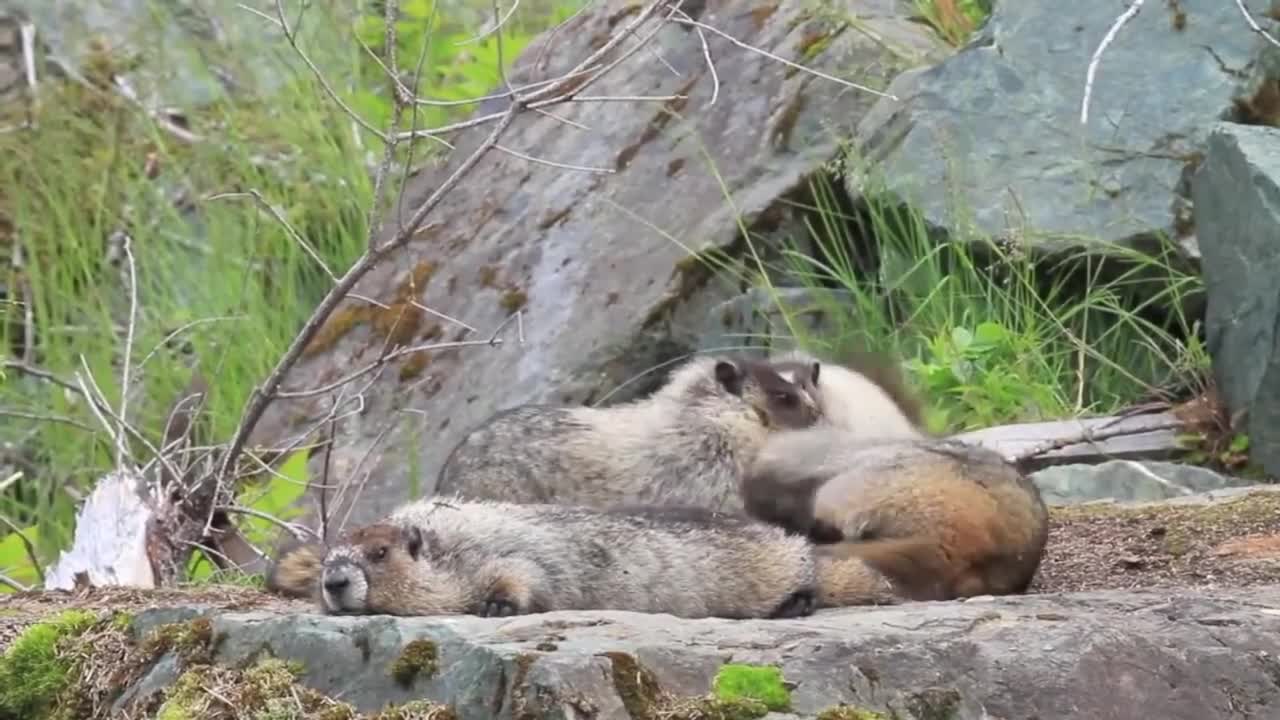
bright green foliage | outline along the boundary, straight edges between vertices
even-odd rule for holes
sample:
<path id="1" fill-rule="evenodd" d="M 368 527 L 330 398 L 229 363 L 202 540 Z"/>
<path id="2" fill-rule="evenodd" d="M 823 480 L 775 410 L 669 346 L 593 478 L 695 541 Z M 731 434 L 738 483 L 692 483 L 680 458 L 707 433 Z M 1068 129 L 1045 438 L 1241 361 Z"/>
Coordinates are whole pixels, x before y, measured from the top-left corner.
<path id="1" fill-rule="evenodd" d="M 39 580 L 38 570 L 33 566 L 30 555 L 22 538 L 18 533 L 12 532 L 6 535 L 0 536 L 0 573 L 12 579 L 29 587 L 34 586 Z M 23 529 L 23 533 L 34 545 L 38 536 L 38 529 L 36 525 Z M 14 591 L 8 586 L 0 584 L 0 594 L 7 593 Z"/>
<path id="2" fill-rule="evenodd" d="M 581 3 L 573 0 L 561 3 L 554 8 L 550 17 L 540 18 L 531 27 L 516 15 L 502 25 L 501 34 L 491 33 L 478 40 L 480 23 L 468 23 L 444 14 L 444 10 L 431 0 L 406 0 L 399 5 L 400 18 L 397 22 L 397 61 L 403 75 L 411 77 L 421 67 L 418 89 L 419 97 L 456 104 L 419 107 L 416 124 L 420 127 L 438 127 L 474 111 L 475 103 L 466 102 L 501 90 L 504 70 L 508 69 L 537 33 L 569 17 Z M 355 108 L 376 126 L 384 128 L 391 119 L 392 105 L 385 71 L 382 64 L 370 60 L 365 68 L 368 90 L 357 93 Z M 356 32 L 360 40 L 382 59 L 385 46 L 385 23 L 383 17 L 371 15 L 359 19 Z M 478 14 L 491 25 L 490 13 Z"/>
<path id="3" fill-rule="evenodd" d="M 70 682 L 70 661 L 57 655 L 59 641 L 76 636 L 94 624 L 97 619 L 93 613 L 75 610 L 69 610 L 27 628 L 16 638 L 0 660 L 0 718 L 12 720 L 37 718 L 51 706 L 58 695 Z"/>
<path id="4" fill-rule="evenodd" d="M 762 703 L 771 711 L 786 712 L 790 707 L 790 693 L 784 683 L 780 668 L 769 666 L 756 666 L 741 664 L 726 664 L 720 668 L 713 682 L 713 692 L 716 697 L 723 700 L 752 700 Z"/>

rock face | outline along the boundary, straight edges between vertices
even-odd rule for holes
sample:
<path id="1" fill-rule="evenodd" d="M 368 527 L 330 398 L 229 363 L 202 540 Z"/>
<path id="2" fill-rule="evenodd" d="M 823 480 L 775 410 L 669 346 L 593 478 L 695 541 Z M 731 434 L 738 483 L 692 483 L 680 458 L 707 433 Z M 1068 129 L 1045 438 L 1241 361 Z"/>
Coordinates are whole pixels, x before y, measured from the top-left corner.
<path id="1" fill-rule="evenodd" d="M 1087 127 L 1078 122 L 1089 58 L 1123 8 L 1110 0 L 1080 0 L 1066 10 L 1054 0 L 995 2 L 992 16 L 967 46 L 934 68 L 902 74 L 889 88 L 903 103 L 882 103 L 858 130 L 862 156 L 879 164 L 875 169 L 896 196 L 909 200 L 937 228 L 973 227 L 987 236 L 1006 238 L 1047 250 L 1068 249 L 1088 238 L 1131 245 L 1158 232 L 1177 237 L 1194 256 L 1194 241 L 1185 225 L 1187 203 L 1176 196 L 1189 165 L 1202 149 L 1211 123 L 1231 111 L 1237 69 L 1249 66 L 1262 42 L 1248 28 L 1234 4 L 1205 0 L 1178 2 L 1187 22 L 1177 29 L 1170 9 L 1150 6 L 1124 27 L 1103 57 L 1095 80 Z M 859 178 L 850 176 L 850 192 L 856 196 L 862 189 Z M 1276 25 L 1255 11 L 1264 28 Z"/>
<path id="2" fill-rule="evenodd" d="M 1272 476 L 1280 475 L 1280 334 L 1280 293 L 1275 282 L 1280 265 L 1280 129 L 1224 123 L 1217 124 L 1210 135 L 1205 158 L 1192 181 L 1207 297 L 1205 325 L 1207 344 L 1214 361 L 1215 377 L 1224 402 L 1232 413 L 1245 412 L 1251 455 Z"/>
<path id="3" fill-rule="evenodd" d="M 231 90 L 270 90 L 282 80 L 268 64 L 255 61 L 265 53 L 283 53 L 275 26 L 260 17 L 229 4 L 205 4 L 170 2 L 152 3 L 145 0 L 102 0 L 50 2 L 43 0 L 0 0 L 0 13 L 25 17 L 37 27 L 37 39 L 54 57 L 72 67 L 81 67 L 96 43 L 139 56 L 139 64 L 126 78 L 148 107 L 176 105 L 187 110 L 224 97 Z M 198 40 L 203 52 L 190 54 L 181 49 L 188 47 Z"/>
<path id="4" fill-rule="evenodd" d="M 420 697 L 451 705 L 462 720 L 514 718 L 587 718 L 621 720 L 656 717 L 655 690 L 677 697 L 706 696 L 717 672 L 726 662 L 778 666 L 791 691 L 789 713 L 807 718 L 839 705 L 884 715 L 847 715 L 838 717 L 892 717 L 904 720 L 957 720 L 1045 718 L 1060 720 L 1135 719 L 1194 720 L 1274 717 L 1280 693 L 1280 585 L 1242 591 L 1106 592 L 827 611 L 800 620 L 743 622 L 722 620 L 681 621 L 667 616 L 611 612 L 543 614 L 510 619 L 343 617 L 255 612 L 211 614 L 216 664 L 244 665 L 264 653 L 303 664 L 302 683 L 368 711 Z M 404 684 L 389 671 L 414 640 L 418 649 L 434 650 L 433 663 Z M 141 630 L 194 616 L 195 610 L 150 610 L 137 615 L 134 627 Z M 172 657 L 160 661 L 146 685 L 158 687 L 171 683 L 178 670 Z"/>
<path id="5" fill-rule="evenodd" d="M 1104 500 L 1123 502 L 1155 502 L 1230 488 L 1242 488 L 1252 484 L 1247 479 L 1222 475 L 1204 468 L 1167 462 L 1114 460 L 1094 465 L 1074 464 L 1049 467 L 1032 474 L 1032 480 L 1040 490 L 1047 504 L 1063 505 Z"/>
<path id="6" fill-rule="evenodd" d="M 586 131 L 550 116 L 525 113 L 501 141 L 506 147 L 547 160 L 610 172 L 573 171 L 491 151 L 439 207 L 425 230 L 391 261 L 375 269 L 355 291 L 391 307 L 386 313 L 353 298 L 341 306 L 286 384 L 293 389 L 319 387 L 377 359 L 390 334 L 391 345 L 486 339 L 520 308 L 523 323 L 506 322 L 502 345 L 423 352 L 392 364 L 363 389 L 363 411 L 342 421 L 331 462 L 332 478 L 367 481 L 349 521 L 356 524 L 388 510 L 411 493 L 431 493 L 442 460 L 464 432 L 500 408 L 530 402 L 586 403 L 620 387 L 608 402 L 621 401 L 653 389 L 662 374 L 629 379 L 696 348 L 708 309 L 738 291 L 708 281 L 709 271 L 685 249 L 743 254 L 737 212 L 751 233 L 764 232 L 786 218 L 784 197 L 839 154 L 838 145 L 877 96 L 804 73 L 705 32 L 717 72 L 713 79 L 698 32 L 671 23 L 655 37 L 657 53 L 638 52 L 591 89 L 591 95 L 661 97 L 687 93 L 686 102 L 575 102 L 553 109 L 558 117 L 590 128 Z M 924 61 L 940 47 L 928 30 L 884 2 L 847 2 L 860 26 L 833 24 L 804 0 L 767 4 L 736 0 L 698 5 L 698 20 L 756 47 L 787 57 L 805 57 L 806 65 L 830 75 L 883 88 L 910 57 Z M 513 84 L 558 77 L 625 24 L 641 6 L 625 0 L 591 6 L 555 36 L 553 51 L 542 53 L 543 40 L 534 39 L 510 77 Z M 410 178 L 398 216 L 387 218 L 386 233 L 408 218 L 491 130 L 488 124 L 458 136 L 447 166 Z M 334 406 L 330 396 L 274 404 L 254 441 L 267 443 L 308 430 Z M 504 109 L 502 101 L 490 101 L 476 110 L 479 116 Z M 419 310 L 410 300 L 473 328 Z M 316 453 L 310 470 L 318 478 L 323 464 Z"/>

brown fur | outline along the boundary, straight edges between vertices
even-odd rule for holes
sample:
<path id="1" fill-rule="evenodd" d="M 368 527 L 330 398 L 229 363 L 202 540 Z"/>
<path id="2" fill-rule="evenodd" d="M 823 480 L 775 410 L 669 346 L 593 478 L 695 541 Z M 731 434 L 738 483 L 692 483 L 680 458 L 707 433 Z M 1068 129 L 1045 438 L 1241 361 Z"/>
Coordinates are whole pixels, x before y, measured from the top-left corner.
<path id="1" fill-rule="evenodd" d="M 690 505 L 716 511 L 740 511 L 739 486 L 743 473 L 771 431 L 811 426 L 820 419 L 813 381 L 817 364 L 785 381 L 769 363 L 739 358 L 701 356 L 676 368 L 668 382 L 650 397 L 604 408 L 527 405 L 501 411 L 467 434 L 450 453 L 439 474 L 437 494 L 522 503 L 549 503 L 604 508 L 630 503 L 654 505 Z"/>
<path id="2" fill-rule="evenodd" d="M 283 544 L 268 568 L 265 577 L 265 586 L 268 591 L 288 597 L 310 599 L 319 599 L 318 579 L 324 552 L 324 547 L 316 543 L 307 543 L 294 541 Z"/>
<path id="3" fill-rule="evenodd" d="M 1049 515 L 1036 486 L 1016 468 L 991 450 L 940 439 L 861 441 L 831 427 L 779 433 L 765 446 L 743 485 L 744 504 L 751 515 L 822 543 L 837 543 L 820 552 L 820 564 L 838 568 L 841 561 L 857 560 L 847 568 L 856 575 L 865 574 L 863 563 L 889 577 L 901 597 L 919 600 L 940 600 L 984 594 L 1024 593 L 1037 571 L 1047 539 Z M 839 570 L 827 568 L 822 576 L 827 587 L 838 587 L 839 581 L 828 577 Z M 827 592 L 822 604 L 850 604 Z"/>
<path id="4" fill-rule="evenodd" d="M 769 618 L 807 616 L 814 608 L 818 581 L 811 543 L 770 524 L 690 507 L 627 507 L 605 510 L 559 506 L 454 500 L 421 500 L 401 507 L 382 521 L 350 531 L 328 550 L 317 574 L 314 548 L 300 547 L 290 551 L 299 557 L 281 557 L 275 586 L 289 588 L 298 596 L 317 587 L 322 610 L 333 614 L 370 613 L 402 615 L 471 614 L 497 616 L 561 610 L 607 609 L 670 614 L 681 617 Z"/>
<path id="5" fill-rule="evenodd" d="M 923 403 L 910 386 L 899 364 L 886 355 L 872 352 L 850 352 L 842 363 L 824 361 L 804 351 L 794 350 L 775 355 L 770 361 L 785 379 L 792 374 L 813 375 L 818 401 L 823 416 L 819 424 L 835 426 L 850 432 L 862 439 L 907 438 L 925 437 Z"/>

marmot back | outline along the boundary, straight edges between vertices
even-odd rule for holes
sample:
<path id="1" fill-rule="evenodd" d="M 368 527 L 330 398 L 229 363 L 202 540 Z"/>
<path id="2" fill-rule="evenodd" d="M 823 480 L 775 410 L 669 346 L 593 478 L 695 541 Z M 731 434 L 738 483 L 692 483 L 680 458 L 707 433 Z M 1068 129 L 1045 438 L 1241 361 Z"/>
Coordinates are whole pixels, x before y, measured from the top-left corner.
<path id="1" fill-rule="evenodd" d="M 792 350 L 772 356 L 770 361 L 786 379 L 797 373 L 814 375 L 822 418 L 819 424 L 845 429 L 860 439 L 911 438 L 925 437 L 922 403 L 909 387 L 900 368 L 887 357 L 869 353 L 851 353 L 847 365 L 826 361 L 800 350 Z M 816 364 L 820 365 L 820 374 L 810 369 Z"/>
<path id="2" fill-rule="evenodd" d="M 809 427 L 818 421 L 820 414 L 812 380 L 816 365 L 786 381 L 769 363 L 720 357 L 698 357 L 676 368 L 666 384 L 649 397 L 609 407 L 527 405 L 500 411 L 469 433 L 454 447 L 439 473 L 437 494 L 523 503 L 549 503 L 604 508 L 621 504 L 690 505 L 717 511 L 741 510 L 738 488 L 742 475 L 769 433 L 779 429 Z"/>
<path id="3" fill-rule="evenodd" d="M 682 617 L 769 618 L 811 614 L 817 593 L 812 544 L 769 524 L 694 508 L 630 507 L 606 511 L 577 507 L 459 500 L 424 499 L 403 506 L 381 521 L 348 532 L 324 554 L 318 576 L 304 577 L 319 552 L 316 546 L 293 548 L 294 558 L 281 557 L 278 566 L 302 569 L 288 583 L 293 595 L 319 594 L 323 609 L 330 613 L 372 613 L 402 615 L 469 614 L 496 616 L 564 610 L 608 609 L 671 614 Z"/>
<path id="4" fill-rule="evenodd" d="M 830 427 L 776 434 L 765 446 L 742 486 L 748 514 L 823 543 L 840 542 L 820 553 L 820 564 L 843 562 L 839 558 L 858 558 L 891 578 L 902 596 L 914 599 L 946 599 L 983 594 L 1010 594 L 1026 592 L 1038 568 L 1048 536 L 1048 511 L 1035 484 L 1025 475 L 992 450 L 941 439 L 864 441 Z M 823 604 L 842 604 L 840 598 L 824 593 Z M 859 562 L 853 570 L 864 572 Z"/>

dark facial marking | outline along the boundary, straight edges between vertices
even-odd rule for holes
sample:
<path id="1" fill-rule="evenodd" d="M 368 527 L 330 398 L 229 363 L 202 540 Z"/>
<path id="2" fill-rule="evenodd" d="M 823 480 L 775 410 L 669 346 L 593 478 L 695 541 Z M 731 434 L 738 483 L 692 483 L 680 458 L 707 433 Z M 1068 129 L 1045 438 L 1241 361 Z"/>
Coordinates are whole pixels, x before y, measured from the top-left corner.
<path id="1" fill-rule="evenodd" d="M 772 366 L 766 363 L 752 363 L 747 366 L 747 371 L 765 394 L 768 402 L 767 412 L 773 425 L 789 428 L 804 428 L 812 425 L 818 420 L 816 410 L 803 402 L 803 393 L 807 393 L 812 397 L 816 397 L 816 387 L 803 379 L 813 369 L 809 364 L 787 363 Z M 799 382 L 790 382 L 783 377 L 781 372 L 792 371 Z"/>
<path id="2" fill-rule="evenodd" d="M 407 551 L 410 557 L 415 560 L 418 560 L 422 552 L 424 544 L 424 539 L 420 528 L 414 526 L 410 526 L 403 529 L 403 536 Z"/>
<path id="3" fill-rule="evenodd" d="M 730 393 L 739 397 L 742 393 L 746 372 L 739 365 L 727 360 L 719 360 L 715 366 L 715 374 L 717 382 L 723 386 Z"/>

